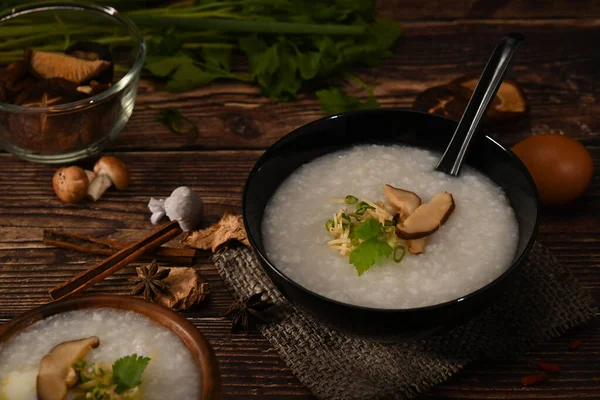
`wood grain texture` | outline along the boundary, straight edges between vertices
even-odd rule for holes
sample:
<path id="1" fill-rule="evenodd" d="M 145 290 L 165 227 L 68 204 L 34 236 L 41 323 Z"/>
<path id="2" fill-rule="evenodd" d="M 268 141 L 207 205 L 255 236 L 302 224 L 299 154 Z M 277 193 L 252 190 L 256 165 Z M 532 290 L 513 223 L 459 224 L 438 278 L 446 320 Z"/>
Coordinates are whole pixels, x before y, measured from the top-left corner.
<path id="1" fill-rule="evenodd" d="M 4 153 L 0 154 L 0 323 L 49 300 L 48 290 L 104 258 L 55 248 L 42 244 L 42 230 L 48 228 L 129 241 L 139 239 L 152 230 L 146 205 L 150 197 L 165 197 L 180 184 L 190 186 L 204 198 L 207 224 L 216 221 L 225 210 L 239 213 L 244 180 L 263 150 L 292 129 L 322 116 L 314 96 L 304 93 L 295 102 L 281 103 L 263 97 L 255 87 L 225 82 L 219 82 L 191 92 L 176 94 L 153 91 L 151 86 L 143 85 L 132 120 L 108 152 L 115 152 L 131 167 L 132 185 L 125 193 L 110 189 L 99 202 L 65 206 L 56 199 L 50 186 L 54 167 L 26 163 Z M 384 107 L 410 107 L 417 93 L 433 85 L 441 84 L 467 73 L 479 74 L 497 40 L 507 31 L 522 31 L 527 38 L 514 61 L 511 75 L 523 86 L 532 109 L 529 118 L 515 124 L 493 127 L 490 134 L 510 145 L 534 133 L 557 132 L 578 138 L 589 150 L 595 162 L 595 175 L 587 194 L 569 206 L 542 211 L 539 238 L 577 277 L 600 303 L 600 103 L 600 54 L 597 50 L 600 34 L 600 4 L 586 2 L 587 6 L 556 0 L 549 2 L 517 0 L 467 1 L 436 0 L 432 2 L 380 0 L 377 7 L 384 14 L 404 21 L 405 35 L 394 50 L 394 56 L 375 69 L 355 68 L 355 72 L 376 87 L 376 94 Z M 537 347 L 528 354 L 477 363 L 422 397 L 426 399 L 600 399 L 600 315 L 593 322 Z M 224 399 L 307 399 L 312 398 L 260 334 L 234 335 L 229 332 L 229 321 L 218 316 L 233 301 L 220 279 L 207 252 L 200 252 L 196 266 L 212 286 L 208 301 L 183 314 L 202 330 L 214 347 L 222 369 Z M 200 137 L 193 146 L 155 121 L 156 108 L 177 106 L 198 125 Z M 135 270 L 134 264 L 88 290 L 92 293 L 130 293 Z M 563 370 L 541 386 L 523 389 L 519 379 L 536 371 L 536 361 L 557 362 Z M 577 352 L 567 352 L 568 343 L 577 337 L 584 343 Z M 349 93 L 363 95 L 358 88 L 349 87 Z"/>
<path id="2" fill-rule="evenodd" d="M 501 19 L 520 18 L 524 19 L 553 18 L 567 18 L 576 17 L 591 18 L 600 16 L 600 3 L 583 0 L 570 1 L 566 0 L 432 0 L 428 1 L 412 0 L 377 0 L 377 9 L 380 14 L 397 20 L 436 19 L 483 18 L 489 19 L 494 18 Z"/>
<path id="3" fill-rule="evenodd" d="M 521 21 L 472 21 L 412 22 L 404 25 L 404 35 L 395 48 L 393 57 L 373 69 L 357 68 L 353 71 L 375 87 L 375 92 L 383 107 L 411 108 L 417 94 L 429 87 L 445 83 L 465 74 L 479 74 L 500 37 L 506 32 L 519 31 L 525 33 L 526 39 L 514 58 L 509 75 L 520 83 L 528 98 L 531 109 L 530 117 L 515 124 L 494 127 L 493 132 L 507 143 L 513 143 L 532 132 L 558 131 L 580 139 L 587 144 L 598 144 L 599 120 L 594 117 L 600 113 L 599 95 L 600 85 L 600 54 L 592 44 L 600 42 L 600 21 L 593 20 L 547 21 L 538 25 Z M 116 151 L 128 151 L 148 148 L 197 150 L 250 148 L 264 149 L 283 135 L 304 124 L 324 116 L 314 96 L 305 92 L 295 101 L 282 103 L 263 97 L 256 87 L 223 81 L 189 92 L 172 94 L 159 91 L 147 91 L 139 95 L 136 108 L 130 122 L 113 147 Z M 180 107 L 183 113 L 194 121 L 199 130 L 199 139 L 191 146 L 185 137 L 177 136 L 155 121 L 158 108 L 169 106 Z M 348 87 L 348 93 L 361 97 L 366 95 L 359 87 Z"/>

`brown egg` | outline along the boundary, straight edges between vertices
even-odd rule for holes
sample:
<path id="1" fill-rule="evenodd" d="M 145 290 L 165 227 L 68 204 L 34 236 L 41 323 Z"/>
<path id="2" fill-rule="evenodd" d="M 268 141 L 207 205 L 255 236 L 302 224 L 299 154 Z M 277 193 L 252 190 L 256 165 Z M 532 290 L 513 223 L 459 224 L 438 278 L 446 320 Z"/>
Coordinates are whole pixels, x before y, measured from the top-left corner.
<path id="1" fill-rule="evenodd" d="M 557 134 L 541 134 L 526 139 L 515 145 L 512 149 L 515 153 L 527 167 L 535 182 L 540 196 L 541 202 L 545 204 L 564 204 L 573 200 L 582 194 L 590 183 L 593 173 L 593 162 L 589 153 L 576 139 Z"/>

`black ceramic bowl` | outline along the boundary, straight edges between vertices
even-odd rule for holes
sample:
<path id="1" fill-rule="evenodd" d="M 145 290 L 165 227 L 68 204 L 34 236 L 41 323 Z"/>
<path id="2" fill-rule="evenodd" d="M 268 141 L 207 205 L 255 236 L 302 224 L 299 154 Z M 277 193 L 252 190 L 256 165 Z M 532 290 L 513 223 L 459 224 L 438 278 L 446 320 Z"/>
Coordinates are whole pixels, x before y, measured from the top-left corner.
<path id="1" fill-rule="evenodd" d="M 270 198 L 282 182 L 298 167 L 322 155 L 358 144 L 372 143 L 409 145 L 443 152 L 457 125 L 456 121 L 433 115 L 413 111 L 388 109 L 354 112 L 328 117 L 303 126 L 282 138 L 266 151 L 253 168 L 247 181 L 243 197 L 243 216 L 250 243 L 269 277 L 287 299 L 330 325 L 355 332 L 398 332 L 458 321 L 486 305 L 503 291 L 527 257 L 537 232 L 538 208 L 537 192 L 532 179 L 526 168 L 512 152 L 488 136 L 482 135 L 474 139 L 465 163 L 485 174 L 505 191 L 515 212 L 519 226 L 519 238 L 517 250 L 510 268 L 493 282 L 475 292 L 451 301 L 431 306 L 409 309 L 380 309 L 351 305 L 324 297 L 294 282 L 269 260 L 264 248 L 261 228 L 264 210 Z"/>

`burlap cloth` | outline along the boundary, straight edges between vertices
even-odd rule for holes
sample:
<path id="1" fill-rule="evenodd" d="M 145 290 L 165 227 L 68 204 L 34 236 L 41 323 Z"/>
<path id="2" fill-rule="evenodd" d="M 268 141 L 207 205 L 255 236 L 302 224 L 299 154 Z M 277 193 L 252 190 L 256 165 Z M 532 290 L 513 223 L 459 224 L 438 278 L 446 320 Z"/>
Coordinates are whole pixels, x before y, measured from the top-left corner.
<path id="1" fill-rule="evenodd" d="M 546 249 L 537 243 L 533 249 L 528 263 L 519 273 L 515 284 L 491 306 L 462 325 L 390 343 L 373 342 L 349 336 L 327 328 L 287 302 L 265 274 L 250 250 L 243 247 L 223 249 L 213 256 L 215 264 L 222 278 L 235 297 L 242 298 L 265 289 L 269 297 L 278 307 L 283 316 L 280 321 L 259 327 L 262 333 L 276 349 L 299 380 L 321 399 L 410 399 L 447 379 L 470 362 L 478 359 L 505 355 L 526 350 L 532 345 L 559 335 L 566 330 L 591 319 L 595 313 L 595 304 L 591 297 L 578 283 L 568 269 L 560 265 Z"/>

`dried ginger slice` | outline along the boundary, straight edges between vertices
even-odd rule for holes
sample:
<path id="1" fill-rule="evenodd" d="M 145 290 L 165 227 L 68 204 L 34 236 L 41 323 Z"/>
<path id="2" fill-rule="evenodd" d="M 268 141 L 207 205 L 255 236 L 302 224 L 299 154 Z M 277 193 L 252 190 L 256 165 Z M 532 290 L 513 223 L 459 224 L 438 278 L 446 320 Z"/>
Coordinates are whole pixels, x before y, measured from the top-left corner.
<path id="1" fill-rule="evenodd" d="M 232 240 L 236 240 L 249 247 L 248 238 L 246 233 L 241 215 L 233 215 L 226 212 L 221 219 L 217 223 L 212 225 L 207 228 L 186 234 L 182 240 L 183 244 L 190 247 L 215 252 L 224 244 Z"/>

